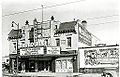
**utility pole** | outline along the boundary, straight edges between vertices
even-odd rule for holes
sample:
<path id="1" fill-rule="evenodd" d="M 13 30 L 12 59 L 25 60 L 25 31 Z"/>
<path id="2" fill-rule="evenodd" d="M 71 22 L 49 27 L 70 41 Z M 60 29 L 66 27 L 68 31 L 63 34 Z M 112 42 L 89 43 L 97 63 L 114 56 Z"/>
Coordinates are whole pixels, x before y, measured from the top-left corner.
<path id="1" fill-rule="evenodd" d="M 43 5 L 41 5 L 42 9 L 42 23 L 43 21 Z"/>
<path id="2" fill-rule="evenodd" d="M 41 5 L 42 9 L 42 17 L 41 28 L 41 36 L 43 36 L 42 33 L 42 29 L 43 31 L 42 27 L 43 21 L 43 5 Z"/>

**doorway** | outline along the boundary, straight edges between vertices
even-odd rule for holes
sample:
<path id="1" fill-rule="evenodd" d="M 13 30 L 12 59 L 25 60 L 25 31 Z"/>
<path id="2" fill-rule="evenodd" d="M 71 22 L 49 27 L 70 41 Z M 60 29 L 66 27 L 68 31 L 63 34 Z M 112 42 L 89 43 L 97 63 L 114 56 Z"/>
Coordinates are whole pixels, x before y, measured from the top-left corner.
<path id="1" fill-rule="evenodd" d="M 49 61 L 39 61 L 38 64 L 38 71 L 50 71 L 51 62 Z"/>
<path id="2" fill-rule="evenodd" d="M 35 72 L 35 61 L 31 61 L 29 65 L 29 71 L 31 72 Z"/>

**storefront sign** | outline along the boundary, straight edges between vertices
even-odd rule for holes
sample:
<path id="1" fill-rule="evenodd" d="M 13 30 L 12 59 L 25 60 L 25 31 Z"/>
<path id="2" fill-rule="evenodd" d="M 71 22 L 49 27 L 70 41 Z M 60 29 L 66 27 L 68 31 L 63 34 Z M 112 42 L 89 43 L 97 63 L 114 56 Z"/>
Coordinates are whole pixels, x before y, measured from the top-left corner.
<path id="1" fill-rule="evenodd" d="M 38 47 L 37 50 L 38 50 L 38 54 L 44 54 L 44 47 Z"/>
<path id="2" fill-rule="evenodd" d="M 60 47 L 47 47 L 47 54 L 60 54 Z"/>
<path id="3" fill-rule="evenodd" d="M 20 55 L 26 55 L 26 49 L 20 49 Z"/>
<path id="4" fill-rule="evenodd" d="M 26 48 L 20 49 L 20 55 L 33 55 L 44 54 L 44 47 L 37 47 L 35 48 Z"/>

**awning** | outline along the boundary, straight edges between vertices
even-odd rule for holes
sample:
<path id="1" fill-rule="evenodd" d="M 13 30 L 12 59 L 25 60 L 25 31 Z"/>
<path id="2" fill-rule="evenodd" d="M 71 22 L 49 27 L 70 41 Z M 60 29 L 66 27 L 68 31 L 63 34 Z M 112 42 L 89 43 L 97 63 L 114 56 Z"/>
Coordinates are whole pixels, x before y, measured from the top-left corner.
<path id="1" fill-rule="evenodd" d="M 17 30 L 12 29 L 8 35 L 8 39 L 10 40 L 11 39 L 17 39 L 22 37 L 22 33 L 21 29 Z"/>

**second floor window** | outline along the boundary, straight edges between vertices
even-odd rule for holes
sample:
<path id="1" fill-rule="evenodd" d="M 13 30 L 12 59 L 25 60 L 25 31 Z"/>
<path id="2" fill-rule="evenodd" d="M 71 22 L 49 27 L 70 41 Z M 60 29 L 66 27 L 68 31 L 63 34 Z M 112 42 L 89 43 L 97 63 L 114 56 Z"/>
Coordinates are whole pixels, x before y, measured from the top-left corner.
<path id="1" fill-rule="evenodd" d="M 57 25 L 55 25 L 55 29 L 57 29 Z"/>
<path id="2" fill-rule="evenodd" d="M 60 38 L 56 39 L 56 46 L 60 46 L 60 39 L 58 39 Z"/>
<path id="3" fill-rule="evenodd" d="M 25 34 L 25 30 L 23 30 L 23 34 Z"/>
<path id="4" fill-rule="evenodd" d="M 45 45 L 49 46 L 48 45 L 48 39 L 45 40 Z"/>
<path id="5" fill-rule="evenodd" d="M 67 43 L 68 47 L 71 47 L 71 37 L 67 37 Z"/>
<path id="6" fill-rule="evenodd" d="M 12 43 L 14 44 L 14 48 L 16 51 L 16 43 Z"/>

